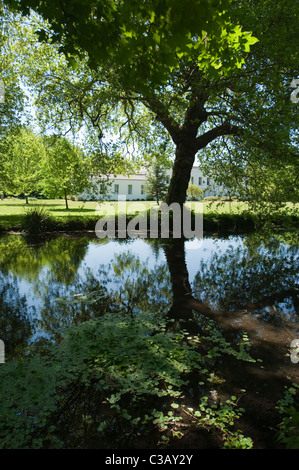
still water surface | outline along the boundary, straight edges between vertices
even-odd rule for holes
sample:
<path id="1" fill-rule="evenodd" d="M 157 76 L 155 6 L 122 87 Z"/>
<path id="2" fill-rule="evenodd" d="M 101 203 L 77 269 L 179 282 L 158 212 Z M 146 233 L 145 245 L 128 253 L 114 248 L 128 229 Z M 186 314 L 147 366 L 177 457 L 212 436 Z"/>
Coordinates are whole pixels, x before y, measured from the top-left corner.
<path id="1" fill-rule="evenodd" d="M 294 337 L 299 337 L 298 308 L 298 248 L 292 237 L 285 234 L 279 237 L 266 237 L 254 234 L 221 238 L 208 236 L 201 241 L 130 239 L 126 240 L 100 240 L 93 237 L 60 236 L 39 243 L 27 242 L 22 236 L 8 235 L 0 238 L 0 334 L 6 345 L 7 360 L 26 353 L 27 346 L 41 337 L 53 339 L 59 336 L 65 327 L 101 315 L 106 312 L 126 311 L 134 315 L 144 311 L 179 317 L 193 316 L 197 312 L 196 321 L 200 321 L 200 315 L 207 315 L 228 327 L 250 329 L 255 339 L 279 343 L 282 348 L 287 348 Z"/>

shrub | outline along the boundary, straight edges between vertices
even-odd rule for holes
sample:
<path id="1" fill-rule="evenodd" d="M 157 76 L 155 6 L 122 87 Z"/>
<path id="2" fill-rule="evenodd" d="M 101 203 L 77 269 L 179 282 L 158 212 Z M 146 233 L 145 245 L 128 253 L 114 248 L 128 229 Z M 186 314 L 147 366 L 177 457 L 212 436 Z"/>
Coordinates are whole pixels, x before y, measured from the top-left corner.
<path id="1" fill-rule="evenodd" d="M 26 213 L 23 220 L 21 225 L 21 229 L 27 234 L 39 234 L 48 230 L 53 225 L 53 221 L 48 210 L 41 206 L 35 206 L 25 209 Z"/>

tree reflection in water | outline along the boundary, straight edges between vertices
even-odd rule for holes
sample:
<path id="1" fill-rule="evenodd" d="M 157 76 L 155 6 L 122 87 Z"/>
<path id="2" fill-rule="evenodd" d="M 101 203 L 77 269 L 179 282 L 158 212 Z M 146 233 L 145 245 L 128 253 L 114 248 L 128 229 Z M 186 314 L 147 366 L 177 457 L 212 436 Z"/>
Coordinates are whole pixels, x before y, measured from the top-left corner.
<path id="1" fill-rule="evenodd" d="M 204 242 L 202 248 L 188 252 L 188 245 L 182 240 L 123 240 L 121 244 L 94 239 L 65 237 L 57 238 L 35 246 L 29 245 L 21 237 L 5 237 L 0 240 L 0 278 L 1 338 L 5 340 L 10 361 L 31 352 L 29 357 L 42 375 L 46 387 L 50 363 L 54 377 L 55 367 L 64 368 L 58 353 L 55 357 L 57 363 L 43 362 L 42 355 L 34 354 L 46 351 L 43 340 L 36 341 L 29 349 L 30 340 L 45 336 L 51 340 L 61 338 L 64 330 L 68 332 L 64 337 L 65 341 L 56 341 L 55 347 L 67 348 L 67 334 L 81 334 L 84 329 L 93 336 L 93 319 L 99 318 L 98 324 L 104 325 L 110 313 L 109 342 L 105 333 L 100 342 L 91 335 L 91 351 L 103 344 L 107 346 L 104 356 L 111 354 L 110 373 L 116 365 L 118 372 L 137 366 L 133 390 L 143 384 L 148 394 L 147 384 L 152 384 L 156 371 L 151 365 L 153 359 L 156 369 L 159 362 L 162 378 L 168 363 L 168 356 L 175 358 L 184 344 L 184 337 L 176 333 L 192 324 L 199 336 L 196 363 L 201 375 L 200 355 L 204 358 L 204 375 L 211 372 L 205 386 L 216 388 L 214 380 L 220 369 L 229 379 L 229 386 L 234 383 L 238 389 L 253 383 L 253 398 L 259 380 L 263 391 L 266 374 L 270 371 L 269 387 L 271 398 L 276 379 L 271 370 L 282 371 L 279 380 L 289 373 L 290 361 L 283 356 L 287 336 L 283 336 L 279 327 L 267 337 L 258 352 L 269 353 L 268 371 L 264 365 L 262 374 L 256 375 L 258 368 L 253 369 L 250 363 L 233 361 L 233 366 L 212 353 L 218 347 L 212 342 L 217 339 L 227 346 L 223 336 L 209 335 L 202 320 L 213 318 L 219 326 L 226 326 L 225 337 L 231 335 L 232 343 L 239 333 L 235 319 L 241 320 L 251 311 L 255 316 L 258 309 L 275 308 L 275 317 L 279 316 L 279 305 L 284 301 L 283 313 L 288 306 L 290 316 L 294 321 L 298 312 L 297 283 L 298 257 L 295 245 L 283 243 L 283 239 L 265 240 L 253 236 L 233 237 L 221 241 L 206 239 L 213 251 L 207 254 Z M 63 427 L 72 446 L 73 436 L 77 436 L 77 445 L 92 445 L 98 434 L 98 427 L 102 418 L 112 423 L 111 436 L 115 435 L 115 413 L 109 418 L 112 409 L 107 404 L 106 389 L 100 390 L 96 382 L 91 382 L 89 388 L 81 382 L 79 388 L 76 380 L 68 385 L 65 395 L 60 397 L 62 405 L 54 414 L 59 429 Z M 188 392 L 196 401 L 203 393 L 199 386 L 199 375 L 194 371 L 188 383 Z M 115 326 L 116 313 L 124 316 L 127 325 L 135 325 L 135 330 L 124 338 Z M 172 337 L 168 330 L 155 331 L 161 317 L 170 320 L 167 326 L 176 329 Z M 77 355 L 71 354 L 73 371 L 85 373 L 85 362 L 76 363 Z M 105 377 L 105 369 L 101 380 L 120 393 L 113 375 Z M 87 353 L 86 364 L 94 364 L 90 360 L 101 361 L 103 356 L 91 356 L 83 340 L 82 351 Z M 147 325 L 137 319 L 145 313 L 151 313 L 151 330 L 148 334 Z M 187 359 L 184 368 L 193 361 L 189 350 L 181 349 L 182 357 Z M 141 349 L 149 361 L 147 371 L 143 361 L 137 362 Z M 190 275 L 189 256 L 193 259 L 194 274 Z M 89 429 L 84 419 L 85 415 L 94 422 Z M 161 346 L 171 338 L 161 358 Z M 147 340 L 157 348 L 147 351 Z M 257 323 L 247 323 L 253 333 Z M 130 384 L 127 395 L 132 398 Z M 92 431 L 87 439 L 86 428 Z M 19 380 L 17 365 L 15 381 Z M 12 390 L 17 390 L 12 378 Z M 145 402 L 141 402 L 143 413 Z M 282 386 L 279 381 L 278 393 Z M 93 267 L 89 262 L 91 255 Z M 36 371 L 33 367 L 32 378 Z M 47 390 L 50 396 L 53 390 Z"/>
<path id="2" fill-rule="evenodd" d="M 150 310 L 154 315 L 167 316 L 173 319 L 192 318 L 194 309 L 208 315 L 221 311 L 237 311 L 245 307 L 250 310 L 276 306 L 278 313 L 281 305 L 291 313 L 298 313 L 297 278 L 298 258 L 296 245 L 284 244 L 282 240 L 271 238 L 261 239 L 255 234 L 237 238 L 238 243 L 231 244 L 236 237 L 228 238 L 222 251 L 217 248 L 217 239 L 212 242 L 215 248 L 207 258 L 200 249 L 190 252 L 197 261 L 196 273 L 190 281 L 186 259 L 186 246 L 183 239 L 163 240 L 143 240 L 144 246 L 150 247 L 150 259 L 143 254 L 135 253 L 135 240 L 122 240 L 121 252 L 111 254 L 109 263 L 102 263 L 100 251 L 96 271 L 86 264 L 86 256 L 89 249 L 105 245 L 105 250 L 109 250 L 110 245 L 107 239 L 101 240 L 84 237 L 60 237 L 35 245 L 28 245 L 22 237 L 7 236 L 0 239 L 0 265 L 1 283 L 0 300 L 2 304 L 2 330 L 22 332 L 22 345 L 27 342 L 35 326 L 33 320 L 36 308 L 39 321 L 39 331 L 51 337 L 59 335 L 64 328 L 110 312 L 125 312 L 133 315 Z M 25 280 L 28 291 L 22 297 L 20 286 Z M 31 306 L 29 298 L 33 293 L 36 298 Z M 17 343 L 12 338 L 8 343 Z M 268 310 L 264 310 L 265 319 Z"/>
<path id="3" fill-rule="evenodd" d="M 33 334 L 34 330 L 34 325 L 29 319 L 34 316 L 35 312 L 34 307 L 28 309 L 26 297 L 21 295 L 16 287 L 16 278 L 11 274 L 4 276 L 0 271 L 0 339 L 5 343 L 5 360 L 8 361 L 13 357 L 23 357 L 24 353 L 29 341 Z"/>
<path id="4" fill-rule="evenodd" d="M 211 308 L 226 311 L 233 311 L 243 308 L 249 309 L 276 305 L 288 299 L 289 311 L 298 313 L 298 274 L 299 260 L 297 247 L 280 242 L 274 238 L 268 238 L 266 244 L 254 234 L 246 237 L 240 237 L 243 243 L 238 246 L 233 245 L 228 241 L 225 252 L 214 252 L 208 261 L 199 260 L 197 273 L 192 286 L 193 294 Z"/>

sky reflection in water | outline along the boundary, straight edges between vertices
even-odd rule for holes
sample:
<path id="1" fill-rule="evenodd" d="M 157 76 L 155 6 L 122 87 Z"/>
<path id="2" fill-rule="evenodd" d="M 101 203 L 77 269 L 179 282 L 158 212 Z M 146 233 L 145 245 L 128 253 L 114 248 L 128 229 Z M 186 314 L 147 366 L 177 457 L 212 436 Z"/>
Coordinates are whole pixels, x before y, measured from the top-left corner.
<path id="1" fill-rule="evenodd" d="M 277 239 L 260 239 L 254 235 L 219 238 L 206 237 L 201 241 L 175 242 L 175 246 L 171 246 L 169 241 L 147 240 L 112 241 L 83 238 L 56 238 L 41 244 L 29 245 L 19 236 L 8 236 L 0 238 L 0 303 L 2 314 L 0 321 L 1 337 L 9 343 L 20 346 L 41 333 L 55 337 L 60 330 L 74 322 L 78 323 L 108 311 L 128 310 L 133 314 L 148 308 L 163 315 L 170 311 L 179 282 L 188 281 L 194 296 L 211 308 L 227 311 L 234 311 L 251 303 L 261 301 L 261 308 L 251 309 L 251 313 L 264 321 L 273 320 L 273 315 L 280 319 L 296 322 L 298 313 L 298 250 L 295 244 L 284 243 Z M 73 296 L 82 293 L 100 293 L 102 297 L 96 302 L 59 303 L 56 299 Z M 178 277 L 178 283 L 173 282 Z"/>

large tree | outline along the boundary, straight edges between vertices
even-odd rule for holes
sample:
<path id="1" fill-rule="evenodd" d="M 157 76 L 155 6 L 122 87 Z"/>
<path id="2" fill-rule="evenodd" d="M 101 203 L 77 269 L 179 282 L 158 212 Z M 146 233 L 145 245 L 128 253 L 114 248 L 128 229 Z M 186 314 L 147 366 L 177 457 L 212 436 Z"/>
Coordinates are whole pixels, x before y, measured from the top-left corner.
<path id="1" fill-rule="evenodd" d="M 88 166 L 85 161 L 81 150 L 64 137 L 58 137 L 53 135 L 45 138 L 46 146 L 46 155 L 41 165 L 42 181 L 42 190 L 45 195 L 52 197 L 63 197 L 65 200 L 66 208 L 68 211 L 68 196 L 76 195 L 85 190 L 88 185 Z"/>
<path id="2" fill-rule="evenodd" d="M 299 198 L 298 185 L 299 170 L 298 159 L 298 107 L 292 98 L 294 78 L 298 76 L 298 59 L 299 31 L 297 19 L 299 5 L 288 0 L 280 0 L 280 2 L 251 0 L 250 2 L 235 2 L 236 15 L 243 16 L 243 23 L 259 37 L 259 41 L 252 50 L 245 66 L 233 78 L 225 95 L 225 102 L 218 101 L 223 116 L 228 111 L 239 129 L 237 136 L 224 136 L 210 144 L 200 156 L 200 160 L 203 170 L 213 173 L 216 179 L 229 189 L 229 193 L 238 195 L 248 200 L 255 205 L 267 205 L 269 210 L 285 201 L 298 202 Z M 222 105 L 226 102 L 226 110 Z"/>
<path id="3" fill-rule="evenodd" d="M 281 170 L 286 161 L 290 167 L 293 180 L 296 169 L 296 117 L 294 105 L 291 101 L 289 85 L 298 72 L 296 5 L 290 0 L 273 1 L 245 0 L 219 2 L 191 0 L 187 2 L 154 0 L 146 2 L 100 0 L 68 2 L 27 0 L 6 0 L 9 5 L 27 13 L 31 7 L 49 21 L 50 27 L 40 28 L 40 40 L 49 40 L 59 45 L 72 67 L 80 66 L 73 73 L 78 75 L 75 97 L 67 105 L 79 115 L 86 117 L 101 137 L 101 126 L 119 115 L 117 111 L 122 108 L 124 122 L 139 138 L 143 137 L 145 125 L 151 120 L 150 132 L 154 124 L 170 138 L 175 150 L 172 177 L 165 202 L 185 201 L 192 166 L 197 154 L 211 155 L 213 160 L 222 152 L 225 169 L 222 173 L 234 177 L 239 175 L 243 185 L 247 169 L 254 172 L 249 187 L 253 185 L 258 170 L 263 167 L 272 174 Z M 81 65 L 87 62 L 90 69 L 81 83 Z M 253 31 L 260 41 L 250 49 L 255 41 L 247 31 Z"/>
<path id="4" fill-rule="evenodd" d="M 167 1 L 137 2 L 128 0 L 119 2 L 111 0 L 105 2 L 93 1 L 69 2 L 65 4 L 54 0 L 50 2 L 30 0 L 14 1 L 7 0 L 9 5 L 27 14 L 31 7 L 49 21 L 51 28 L 40 28 L 40 40 L 49 40 L 60 43 L 60 50 L 66 54 L 70 64 L 75 65 L 86 56 L 89 65 L 103 81 L 112 88 L 115 99 L 124 104 L 131 119 L 137 102 L 148 108 L 152 117 L 158 120 L 170 135 L 176 147 L 176 156 L 173 175 L 168 194 L 168 201 L 177 200 L 182 203 L 185 199 L 190 173 L 196 152 L 218 135 L 235 132 L 234 126 L 228 120 L 210 134 L 204 133 L 198 137 L 198 129 L 207 119 L 207 111 L 203 108 L 209 94 L 201 88 L 211 83 L 211 92 L 216 92 L 213 80 L 228 73 L 236 67 L 240 67 L 244 60 L 244 52 L 249 52 L 249 45 L 255 41 L 248 32 L 243 32 L 236 22 L 232 22 L 229 10 L 230 0 L 224 0 L 220 2 L 189 0 L 187 5 L 180 1 Z M 184 109 L 185 118 L 179 119 Z M 187 7 L 192 14 L 186 15 Z"/>
<path id="5" fill-rule="evenodd" d="M 28 128 L 22 127 L 8 135 L 5 140 L 0 143 L 0 191 L 17 196 L 23 194 L 26 200 L 26 204 L 28 204 L 28 197 L 31 193 L 40 189 L 41 168 L 40 164 L 44 157 L 45 153 L 45 148 L 43 144 L 42 138 L 36 135 Z"/>

